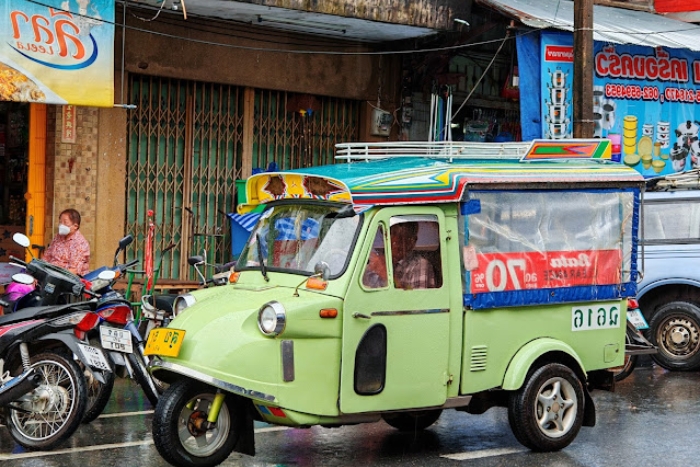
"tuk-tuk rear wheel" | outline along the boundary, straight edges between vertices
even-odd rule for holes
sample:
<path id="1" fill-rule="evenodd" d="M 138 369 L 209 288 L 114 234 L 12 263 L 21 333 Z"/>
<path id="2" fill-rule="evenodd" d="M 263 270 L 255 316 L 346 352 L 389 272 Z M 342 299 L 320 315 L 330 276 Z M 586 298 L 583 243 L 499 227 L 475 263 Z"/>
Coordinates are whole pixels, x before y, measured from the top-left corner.
<path id="1" fill-rule="evenodd" d="M 557 363 L 548 363 L 529 372 L 523 387 L 511 394 L 508 410 L 509 423 L 515 436 L 521 444 L 535 451 L 547 452 L 560 450 L 569 445 L 577 435 L 583 423 L 584 407 L 585 400 L 583 387 L 577 375 L 567 366 Z"/>
<path id="2" fill-rule="evenodd" d="M 442 409 L 436 409 L 434 410 L 430 410 L 404 413 L 386 414 L 382 417 L 386 423 L 400 431 L 409 432 L 414 432 L 424 430 L 436 422 L 442 413 Z"/>
<path id="3" fill-rule="evenodd" d="M 158 451 L 165 460 L 174 465 L 186 465 L 200 467 L 214 466 L 223 462 L 232 452 L 241 434 L 234 429 L 237 415 L 231 396 L 227 396 L 220 410 L 217 422 L 213 428 L 208 428 L 206 418 L 216 393 L 215 389 L 205 384 L 184 378 L 173 383 L 159 399 L 154 415 L 152 426 L 154 443 Z"/>

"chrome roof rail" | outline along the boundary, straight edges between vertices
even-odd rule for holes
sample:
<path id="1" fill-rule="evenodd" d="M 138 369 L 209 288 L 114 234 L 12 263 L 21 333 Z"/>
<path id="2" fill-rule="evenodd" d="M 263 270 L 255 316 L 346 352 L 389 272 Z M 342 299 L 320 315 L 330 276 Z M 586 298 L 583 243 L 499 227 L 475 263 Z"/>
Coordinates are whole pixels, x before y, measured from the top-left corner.
<path id="1" fill-rule="evenodd" d="M 526 142 L 491 143 L 446 141 L 438 142 L 405 141 L 398 142 L 352 143 L 336 143 L 336 159 L 350 161 L 364 161 L 394 158 L 423 157 L 439 159 L 445 159 L 451 162 L 454 159 L 491 159 L 520 160 L 528 151 L 532 143 Z"/>

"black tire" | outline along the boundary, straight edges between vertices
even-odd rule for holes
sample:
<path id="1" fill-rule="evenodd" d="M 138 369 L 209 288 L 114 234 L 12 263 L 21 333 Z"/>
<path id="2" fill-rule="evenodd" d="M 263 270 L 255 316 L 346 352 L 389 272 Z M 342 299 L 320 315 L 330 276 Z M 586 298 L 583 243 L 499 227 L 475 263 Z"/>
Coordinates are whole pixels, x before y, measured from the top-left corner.
<path id="1" fill-rule="evenodd" d="M 159 392 L 153 379 L 148 371 L 148 366 L 146 361 L 140 352 L 138 346 L 135 345 L 134 352 L 126 355 L 134 373 L 134 378 L 142 389 L 147 399 L 154 408 L 156 407 L 159 397 Z"/>
<path id="2" fill-rule="evenodd" d="M 239 415 L 234 408 L 232 396 L 228 394 L 221 408 L 215 428 L 211 430 L 200 430 L 196 428 L 197 422 L 205 422 L 209 407 L 216 393 L 215 389 L 202 383 L 186 379 L 175 381 L 164 393 L 156 407 L 152 424 L 153 441 L 158 451 L 165 460 L 175 466 L 206 467 L 218 465 L 228 458 L 241 435 L 233 428 Z"/>
<path id="3" fill-rule="evenodd" d="M 46 352 L 31 357 L 31 363 L 41 377 L 41 385 L 21 401 L 14 404 L 29 412 L 10 409 L 6 422 L 11 435 L 17 443 L 29 449 L 50 450 L 72 435 L 80 424 L 87 404 L 87 390 L 82 371 L 72 359 L 61 354 Z"/>
<path id="4" fill-rule="evenodd" d="M 616 382 L 619 382 L 631 375 L 636 366 L 638 358 L 638 355 L 625 355 L 624 362 L 622 366 L 611 368 L 610 369 L 614 374 L 614 378 Z M 626 344 L 631 343 L 631 339 L 629 335 L 629 329 L 626 334 Z"/>
<path id="5" fill-rule="evenodd" d="M 577 435 L 583 423 L 584 405 L 584 390 L 580 380 L 570 368 L 558 363 L 551 363 L 530 371 L 522 388 L 510 395 L 508 411 L 509 424 L 516 438 L 523 445 L 534 451 L 547 452 L 560 450 L 569 445 Z"/>
<path id="6" fill-rule="evenodd" d="M 433 410 L 428 410 L 404 413 L 384 414 L 382 417 L 386 423 L 402 432 L 416 432 L 424 430 L 436 422 L 439 418 L 442 412 L 441 408 Z"/>
<path id="7" fill-rule="evenodd" d="M 85 424 L 92 422 L 102 414 L 111 397 L 112 392 L 115 380 L 115 376 L 113 372 L 103 372 L 103 376 L 105 384 L 101 383 L 94 378 L 89 370 L 84 370 L 84 374 L 87 390 L 87 406 L 81 422 Z"/>
<path id="8" fill-rule="evenodd" d="M 648 336 L 650 342 L 657 347 L 657 353 L 651 355 L 652 359 L 661 366 L 669 370 L 688 371 L 700 368 L 700 309 L 696 304 L 684 301 L 673 301 L 659 307 L 650 320 Z"/>

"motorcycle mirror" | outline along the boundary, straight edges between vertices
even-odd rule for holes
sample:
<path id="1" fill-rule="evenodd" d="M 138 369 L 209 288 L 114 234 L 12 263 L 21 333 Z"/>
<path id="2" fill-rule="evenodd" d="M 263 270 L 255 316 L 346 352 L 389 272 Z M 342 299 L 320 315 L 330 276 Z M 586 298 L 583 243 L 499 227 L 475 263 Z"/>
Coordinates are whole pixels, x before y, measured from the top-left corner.
<path id="1" fill-rule="evenodd" d="M 21 233 L 17 232 L 17 233 L 13 234 L 13 241 L 19 245 L 25 248 L 27 248 L 30 246 L 30 242 L 29 238 L 25 235 Z"/>
<path id="2" fill-rule="evenodd" d="M 98 278 L 102 280 L 108 281 L 112 281 L 116 276 L 116 272 L 111 270 L 104 270 L 99 273 Z"/>
<path id="3" fill-rule="evenodd" d="M 12 276 L 12 280 L 15 282 L 26 285 L 33 285 L 35 281 L 34 277 L 28 274 L 24 273 L 17 273 L 13 275 Z"/>
<path id="4" fill-rule="evenodd" d="M 124 237 L 119 241 L 119 249 L 122 250 L 124 249 L 133 242 L 133 237 L 132 235 L 128 235 Z"/>
<path id="5" fill-rule="evenodd" d="M 204 259 L 203 257 L 199 255 L 194 255 L 196 256 L 190 256 L 188 259 L 188 263 L 189 265 L 193 266 L 204 263 Z"/>

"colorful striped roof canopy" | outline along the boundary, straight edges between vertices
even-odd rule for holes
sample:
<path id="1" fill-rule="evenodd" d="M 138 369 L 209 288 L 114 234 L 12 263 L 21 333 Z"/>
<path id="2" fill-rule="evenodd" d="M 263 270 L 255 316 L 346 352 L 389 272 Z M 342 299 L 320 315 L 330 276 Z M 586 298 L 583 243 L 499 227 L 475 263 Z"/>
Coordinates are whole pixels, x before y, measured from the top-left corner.
<path id="1" fill-rule="evenodd" d="M 315 199 L 352 203 L 357 208 L 380 204 L 419 204 L 457 202 L 463 198 L 468 187 L 473 189 L 506 188 L 558 189 L 598 187 L 617 188 L 643 186 L 644 180 L 640 173 L 622 164 L 611 162 L 609 140 L 537 140 L 530 143 L 483 143 L 443 142 L 347 143 L 337 145 L 337 159 L 347 160 L 343 163 L 289 171 L 256 174 L 249 178 L 246 186 L 247 204 L 239 205 L 239 214 L 247 213 L 257 205 L 280 199 Z"/>

